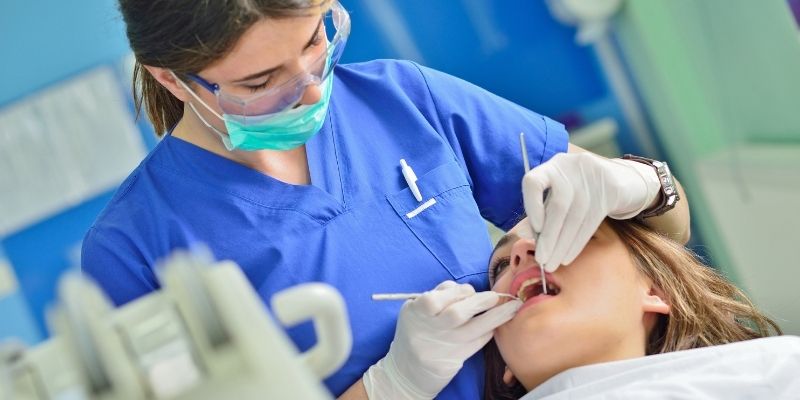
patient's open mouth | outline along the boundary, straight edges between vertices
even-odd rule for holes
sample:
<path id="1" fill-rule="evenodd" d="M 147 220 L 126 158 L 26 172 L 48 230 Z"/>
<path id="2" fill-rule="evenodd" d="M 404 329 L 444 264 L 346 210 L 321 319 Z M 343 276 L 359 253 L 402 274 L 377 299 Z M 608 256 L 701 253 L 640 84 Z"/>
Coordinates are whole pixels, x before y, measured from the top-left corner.
<path id="1" fill-rule="evenodd" d="M 535 277 L 523 281 L 517 292 L 517 297 L 523 302 L 540 295 L 544 295 L 544 286 L 540 277 Z M 558 295 L 560 291 L 560 287 L 551 282 L 547 281 L 547 295 L 552 296 Z"/>
<path id="2" fill-rule="evenodd" d="M 562 289 L 561 283 L 557 277 L 552 274 L 545 272 L 547 292 L 544 289 L 541 269 L 536 265 L 532 265 L 515 276 L 512 280 L 509 292 L 519 298 L 524 304 L 520 311 L 525 308 L 534 306 L 543 301 L 553 299 L 561 293 Z"/>

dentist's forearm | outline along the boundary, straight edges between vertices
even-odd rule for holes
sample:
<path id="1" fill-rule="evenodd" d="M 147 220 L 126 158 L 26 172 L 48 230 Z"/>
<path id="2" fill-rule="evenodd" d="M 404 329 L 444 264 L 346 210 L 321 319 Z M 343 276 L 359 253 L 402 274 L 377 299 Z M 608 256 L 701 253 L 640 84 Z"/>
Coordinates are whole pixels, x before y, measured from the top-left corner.
<path id="1" fill-rule="evenodd" d="M 359 379 L 358 381 L 345 391 L 342 395 L 337 398 L 340 400 L 368 400 L 367 392 L 363 383 L 363 379 Z"/>
<path id="2" fill-rule="evenodd" d="M 680 199 L 674 208 L 660 216 L 643 219 L 643 221 L 647 226 L 677 242 L 682 244 L 686 244 L 690 238 L 690 213 L 687 196 L 680 183 L 675 179 L 676 184 L 680 197 Z"/>
<path id="3" fill-rule="evenodd" d="M 675 181 L 680 197 L 676 207 L 660 216 L 643 219 L 646 226 L 682 244 L 686 244 L 690 237 L 690 213 L 687 196 L 680 183 L 676 178 Z M 569 142 L 568 152 L 572 153 L 588 151 Z M 656 205 L 659 200 L 657 197 L 648 208 Z"/>

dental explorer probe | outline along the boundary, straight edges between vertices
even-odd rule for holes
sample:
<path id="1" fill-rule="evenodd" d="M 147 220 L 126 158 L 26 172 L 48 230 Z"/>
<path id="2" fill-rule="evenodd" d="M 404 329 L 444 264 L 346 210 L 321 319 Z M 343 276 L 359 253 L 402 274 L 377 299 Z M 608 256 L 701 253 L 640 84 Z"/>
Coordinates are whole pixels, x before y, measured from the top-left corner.
<path id="1" fill-rule="evenodd" d="M 415 299 L 423 295 L 425 293 L 387 293 L 383 294 L 372 294 L 372 300 L 378 301 L 387 300 L 404 300 Z M 517 299 L 519 298 L 510 294 L 501 293 L 497 293 L 498 296 L 512 299 Z"/>
<path id="2" fill-rule="evenodd" d="M 528 156 L 526 143 L 524 139 L 524 132 L 520 132 L 520 144 L 524 167 L 524 173 L 527 174 L 530 170 L 530 166 Z M 545 271 L 543 265 L 539 264 L 540 269 L 542 286 L 543 292 L 545 295 L 548 294 L 547 289 L 547 283 Z M 534 240 L 538 242 L 539 232 L 533 232 Z M 546 201 L 547 192 L 546 190 L 544 194 Z"/>

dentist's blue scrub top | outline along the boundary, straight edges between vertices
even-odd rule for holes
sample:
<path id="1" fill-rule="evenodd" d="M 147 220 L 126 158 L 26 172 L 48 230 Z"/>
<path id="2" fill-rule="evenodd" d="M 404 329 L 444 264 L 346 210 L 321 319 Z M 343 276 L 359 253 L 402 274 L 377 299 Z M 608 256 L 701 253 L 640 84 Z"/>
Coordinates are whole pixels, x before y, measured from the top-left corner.
<path id="1" fill-rule="evenodd" d="M 472 284 L 478 290 L 488 290 L 487 263 L 492 248 L 483 217 L 507 230 L 522 216 L 521 181 L 523 171 L 518 134 L 524 131 L 532 167 L 567 149 L 568 135 L 560 124 L 449 75 L 406 62 L 383 60 L 337 66 L 330 106 L 322 130 L 306 144 L 312 185 L 289 185 L 172 136 L 167 135 L 125 181 L 83 239 L 82 269 L 100 283 L 116 304 L 122 304 L 160 288 L 154 270 L 157 262 L 174 250 L 205 242 L 216 258 L 236 261 L 267 305 L 274 292 L 308 281 L 326 282 L 336 287 L 346 299 L 354 341 L 352 352 L 345 366 L 324 382 L 337 397 L 388 351 L 401 302 L 372 302 L 371 293 L 422 292 L 447 279 Z M 481 399 L 484 377 L 482 354 L 470 358 L 439 399 Z M 423 201 L 416 201 L 401 173 L 399 160 L 404 158 L 416 173 Z M 302 351 L 314 344 L 313 328 L 307 324 L 287 330 Z M 414 216 L 407 215 L 432 198 L 437 202 Z"/>

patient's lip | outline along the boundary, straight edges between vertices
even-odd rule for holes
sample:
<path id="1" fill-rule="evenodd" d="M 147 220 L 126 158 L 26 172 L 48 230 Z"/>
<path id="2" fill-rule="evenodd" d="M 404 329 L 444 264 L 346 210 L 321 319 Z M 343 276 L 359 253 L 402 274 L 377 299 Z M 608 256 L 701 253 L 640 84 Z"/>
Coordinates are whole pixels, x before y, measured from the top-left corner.
<path id="1" fill-rule="evenodd" d="M 524 282 L 529 279 L 537 278 L 541 278 L 541 270 L 538 264 L 534 264 L 534 266 L 525 270 L 514 277 L 510 286 L 509 290 L 511 295 L 516 295 Z M 555 279 L 551 273 L 545 272 L 545 276 L 548 283 L 551 283 L 556 286 L 560 287 L 559 282 Z"/>

